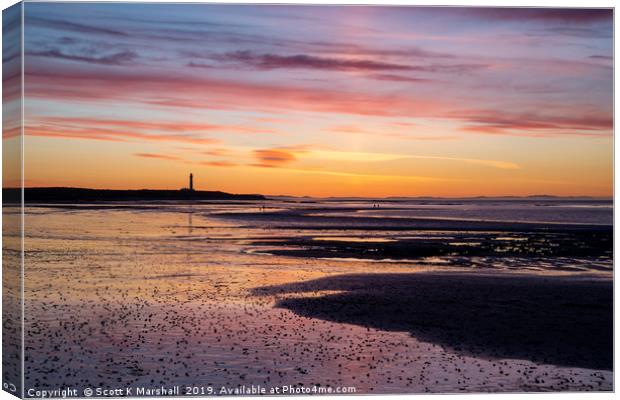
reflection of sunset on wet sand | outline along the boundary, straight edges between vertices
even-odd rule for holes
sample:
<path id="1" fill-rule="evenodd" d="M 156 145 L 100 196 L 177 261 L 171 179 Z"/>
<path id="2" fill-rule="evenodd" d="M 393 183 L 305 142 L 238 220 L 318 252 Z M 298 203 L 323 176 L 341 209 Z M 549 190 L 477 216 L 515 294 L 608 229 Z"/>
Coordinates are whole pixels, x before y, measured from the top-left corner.
<path id="1" fill-rule="evenodd" d="M 55 383 L 75 387 L 104 385 L 210 385 L 219 390 L 219 386 L 256 385 L 352 386 L 360 393 L 374 393 L 610 389 L 611 370 L 606 301 L 610 295 L 611 260 L 588 239 L 592 235 L 607 235 L 605 227 L 564 226 L 559 237 L 545 232 L 545 241 L 584 240 L 581 253 L 564 248 L 560 256 L 530 258 L 539 242 L 515 231 L 497 232 L 502 226 L 494 222 L 493 231 L 463 234 L 445 229 L 459 221 L 442 220 L 432 229 L 419 230 L 385 226 L 394 220 L 382 218 L 380 229 L 360 230 L 356 225 L 369 223 L 364 217 L 340 217 L 340 230 L 321 217 L 313 217 L 318 211 L 337 216 L 339 210 L 368 209 L 372 202 L 304 203 L 269 201 L 263 212 L 265 202 L 138 205 L 28 207 L 26 311 L 27 385 L 44 388 Z M 494 246 L 484 251 L 515 251 L 504 260 L 481 252 L 478 257 L 434 256 L 398 260 L 401 248 L 410 248 L 407 258 L 414 257 L 428 241 L 446 244 L 466 240 L 481 240 Z M 492 325 L 487 314 L 497 312 L 518 323 L 519 335 L 497 341 L 511 325 Z M 555 303 L 557 293 L 570 293 L 574 308 Z M 472 322 L 489 333 L 477 333 L 457 315 L 470 316 Z M 590 309 L 588 318 L 580 310 L 590 307 L 587 301 L 602 302 L 602 309 Z M 463 330 L 442 331 L 432 327 L 457 323 Z M 428 314 L 438 304 L 443 323 Z M 382 252 L 395 260 L 378 260 L 371 250 Z M 524 307 L 535 307 L 541 314 L 523 315 Z M 348 259 L 347 248 L 357 249 L 357 259 Z M 286 222 L 287 214 L 294 225 L 278 227 L 278 219 Z M 319 248 L 331 251 L 331 260 L 316 252 Z M 574 219 L 591 211 L 580 206 Z M 383 212 L 394 211 L 398 204 L 384 205 Z M 400 314 L 414 305 L 417 314 Z M 416 209 L 409 202 L 400 211 Z M 607 209 L 600 207 L 601 222 Z"/>

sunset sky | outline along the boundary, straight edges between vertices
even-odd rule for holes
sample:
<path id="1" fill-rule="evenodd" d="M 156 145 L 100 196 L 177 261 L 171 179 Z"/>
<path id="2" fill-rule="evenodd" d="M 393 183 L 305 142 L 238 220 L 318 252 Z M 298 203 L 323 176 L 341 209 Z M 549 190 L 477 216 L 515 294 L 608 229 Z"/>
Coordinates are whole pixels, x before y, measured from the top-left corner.
<path id="1" fill-rule="evenodd" d="M 277 6 L 25 3 L 25 156 L 26 186 L 66 186 L 100 188 L 179 188 L 186 185 L 187 174 L 193 171 L 197 189 L 247 193 L 323 196 L 453 196 L 549 194 L 611 196 L 613 163 L 612 10 Z"/>

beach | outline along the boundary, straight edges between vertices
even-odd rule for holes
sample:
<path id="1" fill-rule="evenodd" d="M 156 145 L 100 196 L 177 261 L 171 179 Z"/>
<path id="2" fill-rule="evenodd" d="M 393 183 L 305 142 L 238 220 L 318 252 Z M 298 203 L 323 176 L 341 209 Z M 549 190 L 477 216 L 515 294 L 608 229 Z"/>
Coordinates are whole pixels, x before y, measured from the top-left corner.
<path id="1" fill-rule="evenodd" d="M 402 202 L 374 207 L 372 200 L 336 201 L 275 199 L 257 202 L 181 202 L 30 205 L 26 207 L 25 368 L 27 389 L 118 387 L 210 387 L 217 391 L 243 386 L 349 388 L 357 394 L 612 390 L 612 271 L 610 203 L 540 201 L 533 203 Z M 512 216 L 498 211 L 503 207 L 514 212 Z"/>

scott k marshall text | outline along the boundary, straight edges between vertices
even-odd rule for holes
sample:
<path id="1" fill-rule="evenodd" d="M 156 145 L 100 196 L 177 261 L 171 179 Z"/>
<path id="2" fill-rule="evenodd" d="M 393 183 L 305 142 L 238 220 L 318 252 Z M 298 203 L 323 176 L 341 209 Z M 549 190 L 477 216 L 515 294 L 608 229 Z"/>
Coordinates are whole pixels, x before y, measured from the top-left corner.
<path id="1" fill-rule="evenodd" d="M 137 387 L 115 388 L 85 388 L 80 392 L 78 389 L 66 388 L 50 390 L 40 390 L 30 389 L 26 392 L 28 397 L 37 398 L 57 398 L 80 397 L 110 397 L 133 396 L 181 396 L 181 386 L 166 387 L 162 386 L 160 387 Z"/>

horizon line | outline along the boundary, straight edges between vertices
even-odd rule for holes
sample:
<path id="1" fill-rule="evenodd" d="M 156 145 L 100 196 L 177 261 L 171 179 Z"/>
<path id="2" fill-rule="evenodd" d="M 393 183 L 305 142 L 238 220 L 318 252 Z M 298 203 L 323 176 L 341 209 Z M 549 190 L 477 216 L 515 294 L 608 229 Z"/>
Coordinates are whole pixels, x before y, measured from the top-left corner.
<path id="1" fill-rule="evenodd" d="M 375 196 L 352 195 L 350 196 L 323 196 L 301 195 L 275 194 L 251 193 L 232 193 L 219 190 L 208 190 L 194 189 L 193 192 L 217 192 L 238 195 L 258 195 L 266 197 L 310 198 L 317 199 L 383 199 L 387 200 L 404 199 L 481 199 L 485 198 L 489 199 L 516 198 L 526 199 L 545 198 L 567 199 L 584 198 L 590 199 L 613 200 L 613 195 L 602 196 L 594 195 L 562 195 L 542 194 L 520 195 L 478 195 L 456 196 L 418 195 L 396 195 L 379 197 Z M 171 191 L 169 192 L 187 191 L 187 188 L 172 189 L 150 188 L 129 189 L 95 188 L 64 186 L 36 186 L 32 187 L 3 187 L 2 190 L 37 189 L 66 189 L 81 190 L 104 191 Z"/>

